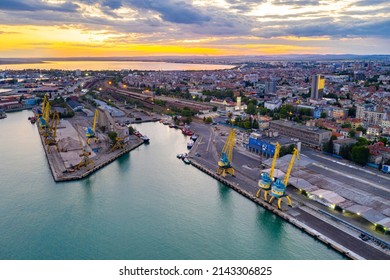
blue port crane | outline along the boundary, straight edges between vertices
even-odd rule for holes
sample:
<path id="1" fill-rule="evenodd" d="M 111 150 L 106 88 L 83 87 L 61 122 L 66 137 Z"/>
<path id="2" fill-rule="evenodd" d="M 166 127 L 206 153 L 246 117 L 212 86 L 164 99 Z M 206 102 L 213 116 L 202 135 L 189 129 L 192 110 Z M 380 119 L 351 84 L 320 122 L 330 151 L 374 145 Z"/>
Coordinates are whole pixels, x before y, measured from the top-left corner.
<path id="1" fill-rule="evenodd" d="M 270 191 L 271 197 L 268 203 L 272 203 L 275 198 L 278 200 L 277 205 L 278 203 L 278 208 L 281 209 L 281 203 L 283 198 L 286 198 L 289 205 L 292 206 L 292 202 L 290 197 L 289 196 L 286 192 L 286 190 L 291 172 L 296 158 L 299 160 L 299 153 L 298 151 L 295 147 L 287 170 L 285 177 L 283 181 L 278 178 L 271 186 L 271 193 Z"/>
<path id="2" fill-rule="evenodd" d="M 279 143 L 276 143 L 275 148 L 273 159 L 270 171 L 269 173 L 265 172 L 262 172 L 260 178 L 258 181 L 259 190 L 256 194 L 257 199 L 259 197 L 262 191 L 264 191 L 264 200 L 268 200 L 268 194 L 271 188 L 271 186 L 274 180 L 274 172 L 277 160 L 279 156 L 280 151 L 280 147 L 281 147 Z"/>

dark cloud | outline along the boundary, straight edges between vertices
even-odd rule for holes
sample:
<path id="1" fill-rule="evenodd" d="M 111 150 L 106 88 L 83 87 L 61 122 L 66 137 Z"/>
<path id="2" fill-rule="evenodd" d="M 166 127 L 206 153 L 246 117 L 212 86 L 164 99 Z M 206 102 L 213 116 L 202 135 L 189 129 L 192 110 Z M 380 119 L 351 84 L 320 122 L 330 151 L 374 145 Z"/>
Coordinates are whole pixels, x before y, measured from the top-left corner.
<path id="1" fill-rule="evenodd" d="M 40 11 L 47 10 L 63 12 L 76 12 L 79 7 L 78 5 L 71 2 L 67 2 L 59 4 L 51 4 L 42 2 L 38 0 L 0 0 L 0 10 L 4 10 L 25 11 Z"/>
<path id="2" fill-rule="evenodd" d="M 202 11 L 183 1 L 173 1 L 167 0 L 163 1 L 143 0 L 128 0 L 128 2 L 131 6 L 135 8 L 154 11 L 160 14 L 162 19 L 170 22 L 184 24 L 197 24 L 210 21 L 212 19 L 207 15 L 203 14 Z"/>

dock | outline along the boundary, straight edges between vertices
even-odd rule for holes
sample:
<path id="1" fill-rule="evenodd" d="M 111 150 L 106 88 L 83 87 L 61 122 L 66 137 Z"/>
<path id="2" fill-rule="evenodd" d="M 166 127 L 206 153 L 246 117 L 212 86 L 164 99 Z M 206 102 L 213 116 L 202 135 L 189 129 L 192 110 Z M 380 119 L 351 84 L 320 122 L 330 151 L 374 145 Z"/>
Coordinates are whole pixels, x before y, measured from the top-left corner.
<path id="1" fill-rule="evenodd" d="M 246 198 L 249 199 L 261 207 L 271 212 L 302 231 L 348 258 L 359 260 L 363 259 L 378 260 L 390 260 L 390 255 L 376 246 L 364 241 L 359 238 L 360 232 L 352 229 L 324 215 L 312 205 L 301 199 L 299 194 L 290 189 L 289 194 L 293 201 L 292 207 L 282 204 L 282 210 L 278 209 L 275 203 L 271 204 L 261 198 L 257 198 L 256 195 L 258 188 L 257 183 L 259 171 L 256 165 L 258 159 L 244 156 L 243 154 L 237 153 L 235 159 L 235 177 L 228 174 L 225 178 L 217 174 L 217 153 L 222 147 L 222 141 L 216 141 L 216 133 L 202 125 L 196 126 L 197 131 L 201 136 L 189 153 L 189 158 L 193 166 L 217 180 Z"/>

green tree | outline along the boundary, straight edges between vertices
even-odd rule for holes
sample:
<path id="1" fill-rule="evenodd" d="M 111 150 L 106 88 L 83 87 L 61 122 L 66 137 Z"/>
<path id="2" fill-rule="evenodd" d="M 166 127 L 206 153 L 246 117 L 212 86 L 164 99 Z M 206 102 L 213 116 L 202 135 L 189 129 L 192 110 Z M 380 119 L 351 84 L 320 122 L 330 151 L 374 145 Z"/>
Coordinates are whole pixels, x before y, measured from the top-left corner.
<path id="1" fill-rule="evenodd" d="M 326 116 L 327 116 L 325 112 L 321 112 L 320 118 L 321 117 L 322 118 L 326 118 Z"/>
<path id="2" fill-rule="evenodd" d="M 249 103 L 247 106 L 246 113 L 252 115 L 256 114 L 256 105 L 252 104 L 254 103 Z"/>
<path id="3" fill-rule="evenodd" d="M 213 106 L 212 111 L 215 112 L 219 109 L 218 108 L 217 106 Z"/>
<path id="4" fill-rule="evenodd" d="M 360 125 L 356 128 L 356 131 L 362 131 L 363 135 L 364 133 L 365 135 L 367 130 Z"/>
<path id="5" fill-rule="evenodd" d="M 254 120 L 252 124 L 252 128 L 255 129 L 259 129 L 259 125 L 258 121 Z"/>
<path id="6" fill-rule="evenodd" d="M 357 141 L 356 145 L 361 146 L 367 146 L 369 144 L 368 140 L 362 137 L 358 137 L 357 139 L 358 143 Z"/>
<path id="7" fill-rule="evenodd" d="M 351 126 L 352 128 L 351 123 L 347 122 L 345 123 L 343 123 L 341 127 L 344 128 L 351 128 Z"/>
<path id="8" fill-rule="evenodd" d="M 356 134 L 356 131 L 353 129 L 351 129 L 348 134 L 350 138 L 354 138 Z"/>
<path id="9" fill-rule="evenodd" d="M 207 124 L 211 124 L 213 121 L 211 117 L 207 117 L 206 119 L 205 117 L 205 123 Z"/>
<path id="10" fill-rule="evenodd" d="M 131 126 L 129 126 L 129 134 L 132 135 L 134 133 L 135 129 Z"/>
<path id="11" fill-rule="evenodd" d="M 108 132 L 108 136 L 112 142 L 112 143 L 116 143 L 117 135 L 117 133 L 112 131 L 110 132 Z"/>
<path id="12" fill-rule="evenodd" d="M 364 146 L 355 146 L 352 148 L 351 155 L 351 159 L 356 163 L 361 165 L 365 165 L 368 161 L 369 157 L 369 151 L 368 147 Z"/>
<path id="13" fill-rule="evenodd" d="M 345 159 L 350 160 L 351 158 L 351 150 L 353 145 L 343 145 L 345 146 L 341 146 L 339 153 L 339 155 Z"/>
<path id="14" fill-rule="evenodd" d="M 387 144 L 387 138 L 381 137 L 379 140 L 380 143 L 381 141 L 384 145 L 385 147 Z"/>

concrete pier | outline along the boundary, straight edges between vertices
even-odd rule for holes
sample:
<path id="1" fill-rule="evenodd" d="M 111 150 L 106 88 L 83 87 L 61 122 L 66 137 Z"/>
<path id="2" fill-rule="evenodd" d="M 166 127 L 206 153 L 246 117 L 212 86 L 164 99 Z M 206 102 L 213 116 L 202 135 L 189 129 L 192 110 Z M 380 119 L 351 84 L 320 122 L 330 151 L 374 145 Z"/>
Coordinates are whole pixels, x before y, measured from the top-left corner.
<path id="1" fill-rule="evenodd" d="M 55 181 L 58 182 L 79 180 L 84 178 L 88 176 L 112 162 L 118 158 L 143 144 L 143 140 L 139 139 L 138 137 L 132 136 L 129 141 L 126 145 L 124 149 L 113 151 L 109 153 L 104 153 L 96 159 L 92 159 L 95 161 L 95 165 L 91 167 L 84 167 L 79 170 L 76 170 L 70 173 L 65 167 L 63 160 L 58 152 L 54 148 L 50 148 L 51 152 L 49 154 L 48 147 L 44 142 L 44 138 L 41 134 L 40 136 L 43 148 L 45 152 L 51 172 Z M 81 162 L 81 156 L 80 159 Z"/>

